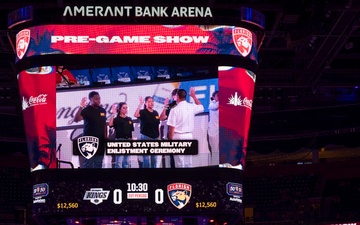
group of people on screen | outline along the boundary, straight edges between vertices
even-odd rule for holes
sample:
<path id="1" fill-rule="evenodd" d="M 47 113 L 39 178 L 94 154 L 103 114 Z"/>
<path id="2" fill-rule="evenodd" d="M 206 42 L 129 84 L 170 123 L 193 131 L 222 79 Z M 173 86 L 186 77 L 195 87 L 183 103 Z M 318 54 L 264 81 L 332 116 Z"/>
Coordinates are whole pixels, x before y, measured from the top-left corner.
<path id="1" fill-rule="evenodd" d="M 94 91 L 90 92 L 88 96 L 81 99 L 80 106 L 74 117 L 74 122 L 84 121 L 83 132 L 83 136 L 93 136 L 99 138 L 101 144 L 109 138 L 108 131 L 108 125 L 114 132 L 114 136 L 115 140 L 130 140 L 134 139 L 147 140 L 158 140 L 162 139 L 175 140 L 190 140 L 194 139 L 193 135 L 195 120 L 195 115 L 204 112 L 204 107 L 196 96 L 194 87 L 189 89 L 189 96 L 193 99 L 194 103 L 186 102 L 187 91 L 183 89 L 174 89 L 172 92 L 172 100 L 165 99 L 164 107 L 160 113 L 154 109 L 154 99 L 150 96 L 144 97 L 139 97 L 139 104 L 133 115 L 140 121 L 140 137 L 133 137 L 134 125 L 132 118 L 128 116 L 128 106 L 126 102 L 121 102 L 112 106 L 110 119 L 107 126 L 107 121 L 106 110 L 101 105 L 100 96 L 98 92 Z M 214 156 L 218 158 L 219 146 L 219 94 L 216 90 L 212 95 L 209 107 L 208 138 L 210 150 Z M 137 156 L 140 168 L 163 168 L 163 155 L 141 155 Z M 171 163 L 171 167 L 180 168 L 188 168 L 193 167 L 193 159 L 192 155 L 171 155 L 169 159 Z M 88 159 L 84 157 L 81 168 L 102 168 L 104 156 L 104 154 L 98 154 Z M 130 155 L 116 155 L 113 168 L 131 168 L 131 163 L 129 159 Z M 160 130 L 161 121 L 165 123 L 168 129 L 164 135 Z"/>
<path id="2" fill-rule="evenodd" d="M 191 68 L 181 67 L 159 66 L 127 66 L 109 67 L 97 68 L 73 69 L 69 70 L 63 66 L 56 66 L 56 84 L 57 88 L 84 86 L 99 85 L 105 85 L 117 83 L 121 83 L 138 82 L 158 80 L 165 80 L 181 78 L 192 76 L 201 76 L 210 74 L 209 68 L 195 67 Z"/>

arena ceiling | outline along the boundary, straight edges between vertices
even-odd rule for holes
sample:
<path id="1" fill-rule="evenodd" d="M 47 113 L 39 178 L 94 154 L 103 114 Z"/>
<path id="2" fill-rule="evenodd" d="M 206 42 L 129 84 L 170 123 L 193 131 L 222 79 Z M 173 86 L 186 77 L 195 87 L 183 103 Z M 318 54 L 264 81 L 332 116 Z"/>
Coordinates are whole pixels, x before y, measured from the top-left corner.
<path id="1" fill-rule="evenodd" d="M 249 140 L 249 149 L 264 153 L 272 152 L 276 149 L 289 152 L 305 147 L 312 148 L 319 148 L 330 144 L 345 145 L 350 147 L 360 145 L 360 121 L 358 117 L 360 110 L 360 62 L 360 1 L 350 0 L 275 0 L 271 1 L 259 0 L 207 0 L 197 1 L 177 0 L 178 4 L 199 4 L 222 9 L 225 13 L 227 8 L 233 10 L 245 6 L 255 9 L 263 13 L 266 19 L 265 32 L 265 38 L 259 51 L 259 67 L 256 73 L 257 76 Z M 31 4 L 44 9 L 60 7 L 75 1 L 66 0 L 38 1 L 14 0 L 0 3 L 0 150 L 0 154 L 11 154 L 18 151 L 26 153 L 25 137 L 18 91 L 14 61 L 15 56 L 7 36 L 7 14 L 12 11 Z M 138 0 L 134 1 L 123 1 L 122 4 L 145 5 L 163 3 L 174 4 L 174 1 L 155 1 Z M 93 0 L 89 2 L 95 3 L 100 1 Z"/>

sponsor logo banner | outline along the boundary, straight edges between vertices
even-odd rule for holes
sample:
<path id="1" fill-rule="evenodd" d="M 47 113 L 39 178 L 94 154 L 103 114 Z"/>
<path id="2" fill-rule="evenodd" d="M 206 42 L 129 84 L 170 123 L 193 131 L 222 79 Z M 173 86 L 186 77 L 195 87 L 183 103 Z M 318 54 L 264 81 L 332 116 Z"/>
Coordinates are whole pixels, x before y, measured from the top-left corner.
<path id="1" fill-rule="evenodd" d="M 230 96 L 228 99 L 228 104 L 235 106 L 240 106 L 245 107 L 251 110 L 252 109 L 252 105 L 253 101 L 252 99 L 248 99 L 247 97 L 243 97 L 240 95 L 238 95 L 238 92 L 235 92 L 235 94 Z"/>
<path id="2" fill-rule="evenodd" d="M 245 169 L 246 153 L 248 138 L 248 134 L 250 126 L 251 112 L 254 94 L 255 78 L 255 74 L 248 70 L 233 67 L 226 70 L 219 70 L 219 90 L 221 90 L 221 94 L 219 96 L 219 133 L 223 135 L 219 139 L 220 162 L 220 166 L 223 167 L 239 169 Z M 241 125 L 237 126 L 234 126 L 234 120 L 241 121 Z"/>
<path id="3" fill-rule="evenodd" d="M 33 187 L 33 198 L 46 197 L 48 195 L 49 191 L 49 187 L 47 183 L 42 183 L 40 184 L 35 184 Z"/>
<path id="4" fill-rule="evenodd" d="M 233 201 L 237 202 L 242 203 L 242 198 L 243 194 L 242 189 L 242 184 L 230 182 L 226 184 L 226 191 L 229 196 L 232 196 L 228 199 L 231 201 Z"/>
<path id="5" fill-rule="evenodd" d="M 47 95 L 49 94 L 40 94 L 37 96 L 31 96 L 27 98 L 26 99 L 23 95 L 22 100 L 22 110 L 26 110 L 27 108 L 39 105 L 43 105 L 47 104 Z"/>
<path id="6" fill-rule="evenodd" d="M 46 199 L 43 198 L 47 196 L 48 196 L 49 192 L 49 187 L 47 183 L 42 183 L 40 184 L 35 184 L 33 187 L 33 204 L 42 203 L 46 203 Z"/>

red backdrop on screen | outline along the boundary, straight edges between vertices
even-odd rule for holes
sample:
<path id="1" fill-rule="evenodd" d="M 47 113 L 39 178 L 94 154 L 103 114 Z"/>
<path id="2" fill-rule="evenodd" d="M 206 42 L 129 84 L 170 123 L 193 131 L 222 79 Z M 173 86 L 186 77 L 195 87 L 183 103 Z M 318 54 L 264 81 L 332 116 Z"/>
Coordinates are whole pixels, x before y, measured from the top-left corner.
<path id="1" fill-rule="evenodd" d="M 53 67 L 39 67 L 20 72 L 18 83 L 19 82 L 20 95 L 22 103 L 23 115 L 29 153 L 29 157 L 31 168 L 33 169 L 40 164 L 46 168 L 56 168 L 56 96 L 55 73 Z"/>

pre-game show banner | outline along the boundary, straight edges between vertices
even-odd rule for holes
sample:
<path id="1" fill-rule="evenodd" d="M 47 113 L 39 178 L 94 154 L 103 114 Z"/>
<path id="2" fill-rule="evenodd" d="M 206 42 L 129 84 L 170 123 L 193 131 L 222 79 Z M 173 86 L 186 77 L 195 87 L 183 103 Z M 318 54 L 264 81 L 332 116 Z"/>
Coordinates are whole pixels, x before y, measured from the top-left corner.
<path id="1" fill-rule="evenodd" d="M 257 63 L 257 50 L 258 44 L 256 39 L 256 35 L 247 29 L 241 27 L 225 26 L 165 25 L 43 25 L 22 30 L 18 33 L 16 42 L 17 48 L 17 60 L 37 55 L 52 54 L 172 54 L 197 54 L 201 55 L 210 54 L 214 55 L 218 54 L 240 56 L 249 58 Z"/>

